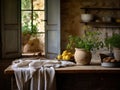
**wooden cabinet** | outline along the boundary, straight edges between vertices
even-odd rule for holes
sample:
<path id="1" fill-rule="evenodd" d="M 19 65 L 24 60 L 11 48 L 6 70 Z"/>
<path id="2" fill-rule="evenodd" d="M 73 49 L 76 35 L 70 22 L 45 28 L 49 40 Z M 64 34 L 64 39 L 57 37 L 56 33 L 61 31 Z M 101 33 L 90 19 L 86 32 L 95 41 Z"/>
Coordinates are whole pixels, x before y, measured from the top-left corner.
<path id="1" fill-rule="evenodd" d="M 95 27 L 104 28 L 102 27 L 115 28 L 120 28 L 120 18 L 116 17 L 115 16 L 116 11 L 117 13 L 120 12 L 120 8 L 112 8 L 108 7 L 110 8 L 80 8 L 83 9 L 85 13 L 90 13 L 95 11 L 96 12 L 102 12 L 100 11 L 105 12 L 110 12 L 113 14 L 111 15 L 105 15 L 103 14 L 102 16 L 98 17 L 98 14 L 94 14 L 93 16 L 93 20 L 90 22 L 80 22 L 83 23 L 88 24 L 94 26 Z"/>
<path id="2" fill-rule="evenodd" d="M 86 74 L 82 73 L 77 74 L 79 73 L 75 74 L 60 74 L 56 75 L 57 79 L 56 77 L 57 81 L 57 90 L 120 90 L 120 84 L 119 86 L 120 81 L 120 77 L 119 79 L 120 74 L 113 74 L 105 73 L 107 74 L 103 73 L 98 73 L 100 74 L 92 73 L 91 74 L 85 73 Z"/>

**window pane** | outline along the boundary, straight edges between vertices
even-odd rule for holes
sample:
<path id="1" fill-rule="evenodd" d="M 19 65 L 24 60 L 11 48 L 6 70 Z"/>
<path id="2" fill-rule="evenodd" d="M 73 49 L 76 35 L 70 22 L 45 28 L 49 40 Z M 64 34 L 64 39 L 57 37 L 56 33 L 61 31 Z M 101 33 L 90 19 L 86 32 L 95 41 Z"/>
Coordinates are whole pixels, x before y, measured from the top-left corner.
<path id="1" fill-rule="evenodd" d="M 33 14 L 33 26 L 34 24 L 37 28 L 39 33 L 40 32 L 44 32 L 45 30 L 45 22 L 43 21 L 45 17 L 44 15 L 44 11 L 34 11 Z"/>
<path id="2" fill-rule="evenodd" d="M 31 9 L 31 0 L 21 0 L 21 9 L 23 10 L 27 9 Z"/>
<path id="3" fill-rule="evenodd" d="M 33 0 L 33 9 L 37 10 L 36 9 L 44 10 L 44 4 L 45 0 Z"/>
<path id="4" fill-rule="evenodd" d="M 31 33 L 31 11 L 22 11 L 21 15 L 22 13 L 21 17 L 22 15 L 22 32 L 26 34 L 27 33 Z"/>

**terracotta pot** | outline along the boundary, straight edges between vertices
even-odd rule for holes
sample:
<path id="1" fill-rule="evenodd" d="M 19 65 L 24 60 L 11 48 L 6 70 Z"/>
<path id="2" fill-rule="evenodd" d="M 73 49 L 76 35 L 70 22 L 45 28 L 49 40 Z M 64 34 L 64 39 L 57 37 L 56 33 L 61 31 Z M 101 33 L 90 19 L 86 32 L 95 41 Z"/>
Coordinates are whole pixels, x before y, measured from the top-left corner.
<path id="1" fill-rule="evenodd" d="M 75 52 L 74 56 L 76 63 L 76 64 L 81 65 L 86 65 L 90 64 L 92 55 L 91 52 L 87 51 L 84 49 L 75 48 Z"/>

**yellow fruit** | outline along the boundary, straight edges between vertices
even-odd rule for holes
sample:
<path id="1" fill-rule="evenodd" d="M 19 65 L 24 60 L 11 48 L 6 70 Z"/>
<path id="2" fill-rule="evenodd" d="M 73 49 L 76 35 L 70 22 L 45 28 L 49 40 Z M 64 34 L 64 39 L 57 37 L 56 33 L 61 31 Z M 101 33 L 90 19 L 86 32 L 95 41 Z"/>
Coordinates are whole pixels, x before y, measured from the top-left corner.
<path id="1" fill-rule="evenodd" d="M 62 56 L 65 56 L 66 54 L 67 53 L 62 53 Z"/>
<path id="2" fill-rule="evenodd" d="M 71 58 L 72 54 L 71 51 L 70 53 L 69 51 L 68 54 Z"/>
<path id="3" fill-rule="evenodd" d="M 58 55 L 57 58 L 58 60 L 62 59 L 62 55 Z"/>
<path id="4" fill-rule="evenodd" d="M 70 60 L 74 57 L 73 56 L 72 52 L 65 50 L 64 50 L 62 54 L 62 60 Z"/>
<path id="5" fill-rule="evenodd" d="M 64 59 L 65 60 L 70 60 L 70 56 L 68 55 L 66 55 Z"/>
<path id="6" fill-rule="evenodd" d="M 64 52 L 63 50 L 62 56 L 67 54 L 67 50 L 65 50 Z"/>
<path id="7" fill-rule="evenodd" d="M 62 55 L 62 59 L 65 60 L 65 56 L 66 58 L 65 54 L 63 57 Z"/>
<path id="8" fill-rule="evenodd" d="M 67 50 L 64 50 L 63 53 L 67 53 Z"/>

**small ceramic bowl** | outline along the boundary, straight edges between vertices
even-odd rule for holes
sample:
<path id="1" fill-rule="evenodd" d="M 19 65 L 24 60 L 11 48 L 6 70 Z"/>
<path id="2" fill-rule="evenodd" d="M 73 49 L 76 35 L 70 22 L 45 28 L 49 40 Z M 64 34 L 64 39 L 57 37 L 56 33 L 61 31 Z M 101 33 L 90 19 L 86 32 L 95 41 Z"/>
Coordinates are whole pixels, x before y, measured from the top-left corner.
<path id="1" fill-rule="evenodd" d="M 90 22 L 93 18 L 92 14 L 81 14 L 81 20 L 84 22 Z"/>

